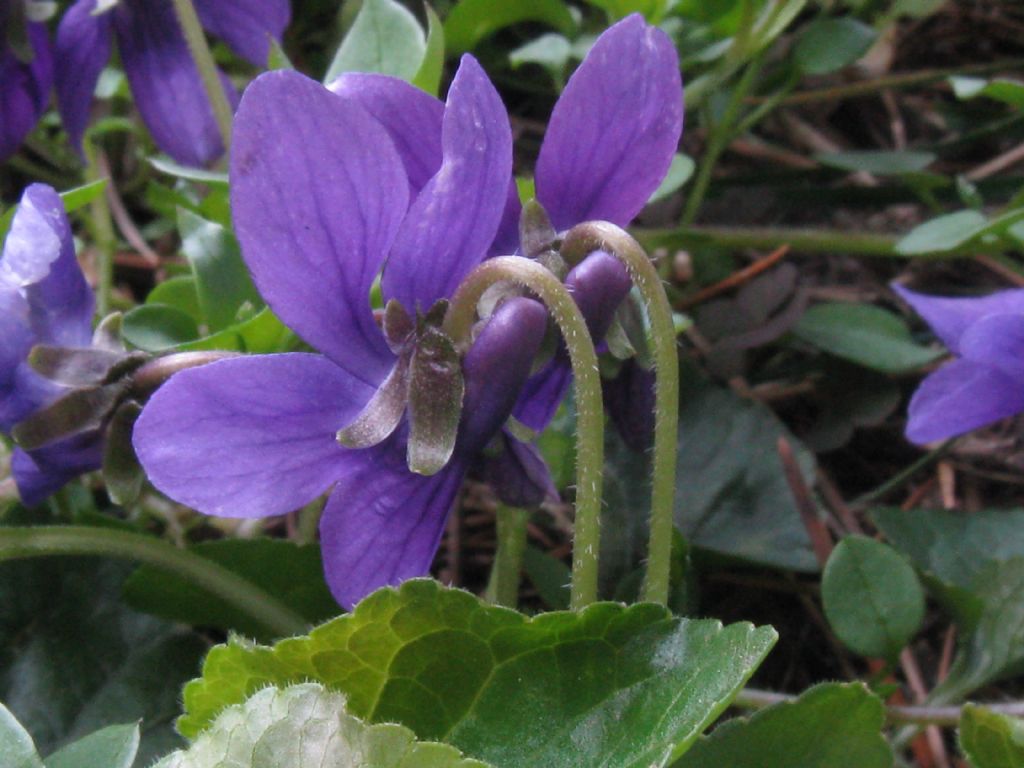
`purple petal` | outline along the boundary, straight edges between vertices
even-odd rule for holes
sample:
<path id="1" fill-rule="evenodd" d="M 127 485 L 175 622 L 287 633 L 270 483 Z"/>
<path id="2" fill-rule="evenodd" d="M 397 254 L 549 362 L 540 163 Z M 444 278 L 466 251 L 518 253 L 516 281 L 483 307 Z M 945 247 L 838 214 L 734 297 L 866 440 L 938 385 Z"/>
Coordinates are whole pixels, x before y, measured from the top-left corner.
<path id="1" fill-rule="evenodd" d="M 547 324 L 547 312 L 540 303 L 528 298 L 513 298 L 502 303 L 487 322 L 466 354 L 463 363 L 465 386 L 463 401 L 463 415 L 456 451 L 465 454 L 473 454 L 486 446 L 509 417 L 543 340 Z"/>
<path id="2" fill-rule="evenodd" d="M 320 85 L 294 72 L 278 71 L 262 75 L 247 88 L 236 118 L 231 159 L 231 199 L 235 226 L 244 256 L 260 293 L 277 314 L 303 338 L 353 375 L 375 386 L 384 379 L 394 361 L 374 320 L 369 301 L 370 287 L 393 242 L 408 205 L 408 185 L 399 154 L 378 123 L 357 106 L 337 98 Z"/>
<path id="3" fill-rule="evenodd" d="M 414 199 L 440 168 L 442 161 L 442 126 L 445 110 L 443 102 L 399 78 L 379 74 L 361 73 L 346 73 L 328 85 L 328 89 L 346 99 L 352 100 L 372 115 L 387 131 L 402 159 L 409 181 L 411 193 L 410 199 Z"/>
<path id="4" fill-rule="evenodd" d="M 37 407 L 35 398 L 27 397 L 22 381 L 24 362 L 33 343 L 33 336 L 29 322 L 29 311 L 27 302 L 18 290 L 0 280 L 0 338 L 4 339 L 0 346 L 0 432 L 8 433 L 12 426 Z"/>
<path id="5" fill-rule="evenodd" d="M 603 33 L 569 81 L 552 114 L 536 167 L 536 195 L 559 231 L 586 220 L 601 219 L 625 226 L 636 216 L 667 173 L 682 130 L 682 88 L 676 51 L 668 37 L 656 28 L 647 26 L 640 15 L 631 15 Z"/>
<path id="6" fill-rule="evenodd" d="M 380 446 L 354 454 L 344 477 L 339 480 L 324 510 L 320 525 L 321 548 L 327 582 L 335 598 L 347 609 L 376 589 L 428 573 L 439 544 L 447 517 L 466 471 L 460 462 L 453 462 L 437 474 L 427 477 L 411 473 L 407 468 L 404 436 L 397 434 Z"/>
<path id="7" fill-rule="evenodd" d="M 1017 381 L 1024 389 L 1024 314 L 997 314 L 985 316 L 969 326 L 962 335 L 959 343 L 961 355 L 968 360 L 989 365 L 1000 370 Z"/>
<path id="8" fill-rule="evenodd" d="M 1019 382 L 995 367 L 967 360 L 956 360 L 936 371 L 923 380 L 910 402 L 906 435 L 911 442 L 925 444 L 962 434 L 1024 410 L 1024 389 Z"/>
<path id="9" fill-rule="evenodd" d="M 30 454 L 18 448 L 12 453 L 11 470 L 21 498 L 25 506 L 34 506 L 81 474 L 99 469 L 102 463 L 103 441 L 99 433 L 91 432 L 62 441 Z"/>
<path id="10" fill-rule="evenodd" d="M 112 11 L 118 47 L 136 105 L 157 146 L 178 162 L 193 166 L 206 166 L 223 154 L 223 147 L 213 113 L 200 78 L 170 3 L 159 0 L 155 2 L 122 2 Z M 230 101 L 235 101 L 233 89 L 225 88 Z"/>
<path id="11" fill-rule="evenodd" d="M 961 336 L 970 325 L 989 314 L 1015 314 L 1024 313 L 1024 289 L 1000 291 L 980 298 L 954 298 L 930 296 L 912 291 L 896 284 L 891 284 L 892 289 L 923 318 L 942 341 L 955 355 L 960 353 L 959 343 Z"/>
<path id="12" fill-rule="evenodd" d="M 29 321 L 34 337 L 33 343 L 44 343 L 62 346 L 88 346 L 91 342 L 91 321 L 94 309 L 94 298 L 75 257 L 73 240 L 68 220 L 60 196 L 51 188 L 42 184 L 32 184 L 23 195 L 5 242 L 0 260 L 0 280 L 22 290 L 28 305 Z"/>
<path id="13" fill-rule="evenodd" d="M 178 373 L 153 396 L 135 425 L 133 441 L 139 458 L 153 484 L 169 496 L 204 513 L 230 517 L 257 517 L 284 513 L 304 505 L 324 492 L 343 474 L 352 454 L 339 446 L 335 436 L 338 429 L 352 421 L 374 391 L 321 356 L 297 353 L 228 359 Z"/>
<path id="14" fill-rule="evenodd" d="M 34 54 L 32 62 L 27 64 L 19 60 L 8 48 L 4 39 L 0 38 L 0 162 L 13 154 L 38 121 L 46 107 L 53 78 L 53 61 L 48 34 L 44 25 L 31 22 L 28 26 L 28 35 Z M 3 28 L 0 35 L 7 33 Z"/>
<path id="15" fill-rule="evenodd" d="M 73 146 L 80 151 L 84 135 L 89 119 L 91 104 L 98 79 L 103 68 L 110 59 L 111 47 L 111 13 L 93 14 L 96 0 L 78 0 L 63 16 L 57 31 L 56 42 L 57 65 L 56 78 L 57 100 L 63 123 Z"/>
<path id="16" fill-rule="evenodd" d="M 510 181 L 505 205 L 499 225 L 492 244 L 488 252 L 489 256 L 516 254 L 520 249 L 519 234 L 519 224 L 522 208 L 519 198 L 517 186 L 514 179 Z"/>
<path id="17" fill-rule="evenodd" d="M 396 298 L 409 312 L 419 307 L 425 312 L 439 299 L 450 296 L 466 274 L 483 259 L 496 233 L 505 204 L 512 164 L 512 140 L 507 114 L 499 96 L 476 60 L 466 54 L 462 60 L 448 95 L 442 130 L 443 162 L 440 169 L 425 187 L 413 204 L 397 238 L 383 276 L 382 287 L 386 298 Z"/>
<path id="18" fill-rule="evenodd" d="M 643 452 L 651 448 L 654 432 L 655 380 L 655 372 L 644 368 L 631 358 L 624 362 L 619 374 L 613 379 L 605 382 L 603 390 L 605 406 L 620 435 L 628 447 L 637 452 Z"/>
<path id="19" fill-rule="evenodd" d="M 234 51 L 257 67 L 265 68 L 268 63 L 271 39 L 280 41 L 290 19 L 290 0 L 194 0 L 195 8 L 204 28 L 227 43 Z"/>
<path id="20" fill-rule="evenodd" d="M 569 361 L 559 357 L 550 362 L 524 384 L 520 397 L 513 411 L 514 415 L 522 424 L 537 432 L 543 431 L 556 413 L 572 381 L 572 373 Z"/>
<path id="21" fill-rule="evenodd" d="M 500 437 L 500 445 L 497 454 L 483 457 L 481 471 L 482 479 L 492 486 L 501 501 L 507 505 L 525 508 L 535 507 L 547 499 L 557 501 L 558 493 L 548 467 L 540 453 L 535 446 L 515 440 L 506 431 Z"/>

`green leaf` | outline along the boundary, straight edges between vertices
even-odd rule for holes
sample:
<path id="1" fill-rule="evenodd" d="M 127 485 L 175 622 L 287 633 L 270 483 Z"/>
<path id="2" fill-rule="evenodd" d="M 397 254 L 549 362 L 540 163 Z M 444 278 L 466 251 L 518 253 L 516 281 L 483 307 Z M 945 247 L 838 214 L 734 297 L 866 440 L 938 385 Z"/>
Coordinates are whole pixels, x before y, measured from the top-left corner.
<path id="1" fill-rule="evenodd" d="M 312 624 L 337 615 L 340 610 L 325 585 L 319 547 L 314 545 L 302 546 L 279 539 L 227 539 L 196 544 L 191 550 L 242 576 L 286 604 Z M 137 569 L 124 584 L 124 597 L 132 607 L 160 617 L 195 626 L 209 626 L 238 632 L 263 640 L 268 639 L 265 628 L 252 621 L 251 617 L 183 578 L 146 564 Z"/>
<path id="2" fill-rule="evenodd" d="M 915 370 L 935 360 L 944 353 L 940 349 L 921 346 L 913 341 L 908 327 L 900 317 L 887 310 L 869 305 L 834 302 L 815 305 L 805 312 L 792 331 L 799 339 L 835 356 L 884 373 L 902 373 Z"/>
<path id="3" fill-rule="evenodd" d="M 210 185 L 218 185 L 226 188 L 228 184 L 228 174 L 188 166 L 184 166 L 169 158 L 160 156 L 148 158 L 149 163 L 157 170 L 173 177 L 202 183 Z"/>
<path id="4" fill-rule="evenodd" d="M 936 156 L 929 152 L 904 150 L 900 151 L 870 150 L 866 151 L 852 151 L 817 154 L 816 159 L 824 165 L 846 171 L 854 172 L 863 171 L 876 175 L 897 175 L 919 173 L 936 160 Z"/>
<path id="5" fill-rule="evenodd" d="M 292 331 L 283 324 L 269 308 L 265 308 L 253 317 L 212 335 L 192 341 L 182 343 L 175 348 L 180 351 L 208 350 L 217 349 L 263 354 L 285 351 L 290 348 L 295 337 Z"/>
<path id="6" fill-rule="evenodd" d="M 547 613 L 530 619 L 510 610 L 487 605 L 468 593 L 444 588 L 430 580 L 411 580 L 396 589 L 381 589 L 362 601 L 353 612 L 318 628 L 307 637 L 284 640 L 272 648 L 251 645 L 235 638 L 209 652 L 201 678 L 185 686 L 185 713 L 178 723 L 181 732 L 192 737 L 205 730 L 222 707 L 238 703 L 262 687 L 314 680 L 347 695 L 350 713 L 371 722 L 396 722 L 411 728 L 420 739 L 441 739 L 477 758 L 507 768 L 542 765 L 551 768 L 586 765 L 646 767 L 680 754 L 728 704 L 776 640 L 773 629 L 676 618 L 659 606 L 598 603 L 580 612 Z"/>
<path id="7" fill-rule="evenodd" d="M 146 298 L 146 304 L 162 304 L 178 310 L 189 316 L 198 324 L 203 321 L 203 315 L 200 309 L 196 283 L 196 279 L 190 275 L 179 275 L 168 279 L 156 285 L 149 293 Z"/>
<path id="8" fill-rule="evenodd" d="M 497 31 L 514 24 L 529 21 L 547 24 L 568 37 L 574 38 L 578 29 L 575 21 L 563 0 L 517 0 L 513 3 L 506 0 L 463 0 L 454 6 L 445 21 L 444 30 L 448 54 L 454 56 L 473 49 L 480 41 Z"/>
<path id="9" fill-rule="evenodd" d="M 312 682 L 283 688 L 264 688 L 241 704 L 225 709 L 189 749 L 170 754 L 153 768 L 284 768 L 460 768 L 487 768 L 486 764 L 462 757 L 456 749 L 446 744 L 417 741 L 409 729 L 393 724 L 369 725 L 347 713 L 345 697 Z"/>
<path id="10" fill-rule="evenodd" d="M 271 36 L 269 41 L 270 47 L 268 55 L 267 68 L 268 71 L 281 70 L 295 70 L 294 65 L 289 58 L 279 42 L 275 38 Z"/>
<path id="11" fill-rule="evenodd" d="M 965 244 L 978 236 L 988 227 L 988 221 L 984 215 L 974 210 L 964 210 L 934 218 L 916 227 L 895 245 L 896 253 L 909 256 L 946 252 Z"/>
<path id="12" fill-rule="evenodd" d="M 971 762 L 973 768 L 1020 768 L 1024 763 L 1024 722 L 1018 719 L 1001 715 L 976 705 L 966 704 L 963 709 L 960 722 L 959 739 L 961 749 Z"/>
<path id="13" fill-rule="evenodd" d="M 1024 109 L 1024 82 L 1002 78 L 987 80 L 980 78 L 961 76 L 953 76 L 948 79 L 957 98 L 965 100 L 983 96 L 1005 103 L 1017 109 Z"/>
<path id="14" fill-rule="evenodd" d="M 45 768 L 132 768 L 140 743 L 140 732 L 138 723 L 121 725 L 112 725 L 88 735 L 66 746 L 49 756 L 45 761 Z"/>
<path id="15" fill-rule="evenodd" d="M 442 23 L 430 5 L 426 3 L 425 10 L 428 20 L 428 30 L 424 55 L 418 71 L 412 80 L 412 84 L 430 94 L 436 96 L 439 92 L 445 57 L 445 47 L 444 28 Z"/>
<path id="16" fill-rule="evenodd" d="M 802 73 L 810 75 L 822 75 L 836 71 L 856 61 L 867 52 L 878 36 L 875 29 L 851 17 L 818 19 L 807 26 L 800 36 L 794 51 L 795 62 Z"/>
<path id="17" fill-rule="evenodd" d="M 569 567 L 563 562 L 529 545 L 524 552 L 523 569 L 527 577 L 536 589 L 544 603 L 552 610 L 564 610 L 569 607 L 571 574 Z"/>
<path id="18" fill-rule="evenodd" d="M 695 169 L 695 163 L 689 156 L 678 153 L 673 156 L 669 170 L 659 186 L 648 200 L 647 204 L 654 203 L 669 196 L 682 188 L 691 177 Z"/>
<path id="19" fill-rule="evenodd" d="M 767 566 L 812 573 L 819 567 L 783 472 L 777 450 L 777 440 L 782 436 L 793 446 L 799 464 L 809 483 L 813 483 L 815 459 L 765 405 L 741 398 L 730 391 L 698 380 L 697 375 L 686 372 L 683 376 L 684 396 L 680 411 L 675 524 L 696 547 Z"/>
<path id="20" fill-rule="evenodd" d="M 587 0 L 590 4 L 606 11 L 613 21 L 621 19 L 632 13 L 640 13 L 646 18 L 648 22 L 654 24 L 660 21 L 665 12 L 667 0 Z"/>
<path id="21" fill-rule="evenodd" d="M 414 15 L 400 3 L 395 0 L 363 0 L 361 8 L 328 69 L 323 82 L 329 83 L 345 72 L 372 72 L 394 76 L 411 82 L 419 71 L 427 50 L 427 44 L 422 28 Z"/>
<path id="22" fill-rule="evenodd" d="M 221 330 L 235 322 L 240 308 L 246 304 L 255 309 L 264 306 L 241 256 L 237 241 L 228 230 L 187 210 L 179 208 L 177 222 L 182 241 L 181 247 L 193 270 L 199 304 L 207 327 L 212 333 Z"/>
<path id="23" fill-rule="evenodd" d="M 42 761 L 36 751 L 32 738 L 11 712 L 0 702 L 0 764 L 7 768 L 44 768 Z"/>
<path id="24" fill-rule="evenodd" d="M 124 316 L 122 333 L 125 341 L 144 351 L 153 352 L 165 351 L 184 343 L 196 340 L 199 336 L 199 329 L 194 319 L 180 310 L 161 304 L 144 304 L 129 311 Z"/>
<path id="25" fill-rule="evenodd" d="M 0 603 L 5 607 L 0 617 L 0 698 L 31 732 L 42 754 L 114 722 L 132 722 L 142 719 L 144 727 L 138 760 L 142 765 L 182 743 L 172 727 L 173 719 L 180 711 L 180 686 L 193 674 L 207 646 L 197 635 L 148 616 L 127 609 L 120 600 L 120 587 L 130 565 L 87 558 L 45 558 L 0 564 Z"/>
<path id="26" fill-rule="evenodd" d="M 919 629 L 924 617 L 924 592 L 911 566 L 888 545 L 863 536 L 849 536 L 842 539 L 830 556 L 823 573 L 821 588 L 825 614 L 835 633 L 844 644 L 861 655 L 895 661 L 903 647 Z"/>
<path id="27" fill-rule="evenodd" d="M 863 685 L 828 683 L 811 688 L 794 701 L 771 706 L 746 719 L 734 719 L 716 728 L 709 737 L 702 737 L 684 757 L 674 764 L 672 768 L 837 768 L 891 768 L 894 756 L 881 732 L 885 715 L 883 703 Z"/>
<path id="28" fill-rule="evenodd" d="M 542 67 L 548 71 L 555 83 L 561 85 L 564 81 L 564 71 L 572 55 L 572 45 L 566 37 L 558 33 L 546 33 L 530 41 L 509 53 L 509 62 L 514 69 L 526 64 L 535 64 Z"/>

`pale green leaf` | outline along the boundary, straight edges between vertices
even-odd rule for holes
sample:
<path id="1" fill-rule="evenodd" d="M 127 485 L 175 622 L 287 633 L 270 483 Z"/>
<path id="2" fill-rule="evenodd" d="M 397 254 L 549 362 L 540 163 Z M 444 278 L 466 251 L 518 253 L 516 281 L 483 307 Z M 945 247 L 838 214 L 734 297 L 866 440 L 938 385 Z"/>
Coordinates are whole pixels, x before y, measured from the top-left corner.
<path id="1" fill-rule="evenodd" d="M 1001 715 L 976 705 L 966 704 L 963 709 L 960 723 L 959 738 L 961 749 L 971 762 L 973 768 L 1021 768 L 1024 764 L 1024 723 L 1019 719 Z"/>
<path id="2" fill-rule="evenodd" d="M 64 747 L 46 758 L 44 768 L 131 768 L 139 748 L 140 740 L 139 723 L 121 725 L 113 725 L 94 732 Z"/>
<path id="3" fill-rule="evenodd" d="M 410 82 L 420 69 L 427 49 L 427 44 L 423 30 L 415 16 L 404 6 L 395 0 L 365 0 L 328 69 L 323 82 L 330 83 L 345 72 L 370 72 L 394 76 Z"/>

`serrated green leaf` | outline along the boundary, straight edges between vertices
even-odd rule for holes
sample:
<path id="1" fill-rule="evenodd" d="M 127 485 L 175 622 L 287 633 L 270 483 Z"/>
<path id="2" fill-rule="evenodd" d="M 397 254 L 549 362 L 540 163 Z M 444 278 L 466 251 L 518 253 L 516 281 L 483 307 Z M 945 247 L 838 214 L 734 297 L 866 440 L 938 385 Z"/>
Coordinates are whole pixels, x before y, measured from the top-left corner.
<path id="1" fill-rule="evenodd" d="M 570 38 L 575 37 L 577 25 L 566 4 L 560 0 L 517 0 L 513 3 L 506 0 L 462 0 L 453 7 L 443 24 L 448 55 L 454 56 L 473 49 L 480 41 L 499 30 L 519 22 L 531 21 L 545 23 Z"/>
<path id="2" fill-rule="evenodd" d="M 1020 719 L 1004 716 L 976 705 L 966 704 L 963 709 L 960 722 L 959 741 L 962 750 L 971 762 L 973 768 L 1019 768 L 1024 765 L 1024 723 Z"/>
<path id="3" fill-rule="evenodd" d="M 410 82 L 420 69 L 427 49 L 427 43 L 422 28 L 413 14 L 400 3 L 393 0 L 363 0 L 361 8 L 328 69 L 323 82 L 329 83 L 345 72 L 371 72 L 394 76 Z"/>
<path id="4" fill-rule="evenodd" d="M 731 720 L 715 729 L 709 737 L 702 737 L 685 756 L 674 764 L 672 768 L 838 768 L 891 768 L 894 756 L 881 732 L 885 715 L 883 703 L 862 684 L 832 684 L 815 685 L 794 701 L 771 706 L 746 719 Z"/>
<path id="5" fill-rule="evenodd" d="M 168 755 L 153 768 L 284 768 L 460 768 L 487 768 L 485 763 L 462 757 L 458 750 L 446 744 L 417 741 L 411 730 L 395 724 L 368 725 L 347 712 L 345 697 L 313 682 L 283 688 L 266 688 L 254 694 L 243 703 L 226 708 L 190 748 Z"/>
<path id="6" fill-rule="evenodd" d="M 262 687 L 314 680 L 347 695 L 350 713 L 371 722 L 397 722 L 411 728 L 420 739 L 441 739 L 480 759 L 508 768 L 542 765 L 553 768 L 594 764 L 598 756 L 607 767 L 660 765 L 683 750 L 724 709 L 774 643 L 773 629 L 676 618 L 656 605 L 595 604 L 578 613 L 560 612 L 529 618 L 510 610 L 487 605 L 468 593 L 444 588 L 431 580 L 411 580 L 398 589 L 382 589 L 362 601 L 353 613 L 315 629 L 308 637 L 285 640 L 270 649 L 235 639 L 210 651 L 201 678 L 185 686 L 185 713 L 178 723 L 181 732 L 193 737 L 206 729 L 221 708 L 238 703 Z"/>
<path id="7" fill-rule="evenodd" d="M 794 56 L 796 64 L 804 74 L 819 75 L 831 73 L 853 63 L 866 53 L 877 37 L 876 29 L 850 17 L 824 18 L 812 22 L 803 30 L 795 47 Z"/>
<path id="8" fill-rule="evenodd" d="M 204 219 L 188 210 L 179 208 L 177 222 L 182 241 L 181 248 L 192 268 L 200 307 L 207 329 L 211 332 L 220 331 L 234 323 L 241 307 L 247 303 L 254 311 L 264 306 L 244 263 L 236 239 L 226 228 Z"/>
<path id="9" fill-rule="evenodd" d="M 112 725 L 90 734 L 64 747 L 46 758 L 44 768 L 132 768 L 140 743 L 140 732 L 138 722 L 124 725 Z"/>
<path id="10" fill-rule="evenodd" d="M 899 151 L 869 150 L 826 153 L 816 155 L 816 159 L 824 165 L 849 172 L 864 171 L 878 176 L 911 174 L 920 172 L 936 160 L 936 155 L 930 152 L 903 150 Z"/>
<path id="11" fill-rule="evenodd" d="M 924 617 L 924 592 L 912 568 L 896 551 L 884 543 L 862 536 L 847 536 L 833 550 L 824 570 L 821 588 L 825 614 L 835 633 L 844 644 L 859 654 L 895 661 L 903 647 L 919 629 Z"/>
<path id="12" fill-rule="evenodd" d="M 792 331 L 797 338 L 835 356 L 884 373 L 904 373 L 920 368 L 944 354 L 941 349 L 925 347 L 914 342 L 906 323 L 893 312 L 870 305 L 833 302 L 815 305 L 806 311 Z"/>
<path id="13" fill-rule="evenodd" d="M 425 10 L 428 21 L 428 28 L 425 51 L 418 71 L 412 80 L 412 84 L 430 94 L 434 96 L 438 96 L 443 72 L 445 56 L 445 49 L 444 26 L 430 4 L 425 4 Z"/>
<path id="14" fill-rule="evenodd" d="M 7 768 L 44 768 L 42 761 L 37 753 L 31 736 L 6 707 L 0 702 L 0 764 Z"/>
<path id="15" fill-rule="evenodd" d="M 974 210 L 964 210 L 934 218 L 916 227 L 895 245 L 896 253 L 909 256 L 947 252 L 962 245 L 979 236 L 988 226 L 988 221 L 984 215 Z"/>
<path id="16" fill-rule="evenodd" d="M 287 605 L 313 625 L 341 612 L 324 582 L 319 546 L 301 546 L 279 539 L 226 539 L 198 544 L 191 548 L 194 552 L 215 562 L 244 577 Z M 141 566 L 129 577 L 124 586 L 124 596 L 132 607 L 157 616 L 195 626 L 207 626 L 230 630 L 267 641 L 266 627 L 252 621 L 251 617 L 183 578 L 152 566 Z"/>

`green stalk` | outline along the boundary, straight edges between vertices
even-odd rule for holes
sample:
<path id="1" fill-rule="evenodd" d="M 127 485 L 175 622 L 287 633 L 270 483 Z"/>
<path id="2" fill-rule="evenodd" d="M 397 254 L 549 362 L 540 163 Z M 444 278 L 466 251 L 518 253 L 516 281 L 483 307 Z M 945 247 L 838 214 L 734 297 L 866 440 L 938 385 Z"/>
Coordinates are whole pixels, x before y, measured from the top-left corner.
<path id="1" fill-rule="evenodd" d="M 634 234 L 648 249 L 661 248 L 687 248 L 711 245 L 729 249 L 773 250 L 783 245 L 789 245 L 792 252 L 809 254 L 830 253 L 841 253 L 864 256 L 906 258 L 894 250 L 899 238 L 887 235 L 841 231 L 791 228 L 740 228 L 705 226 L 692 226 L 684 228 L 662 229 L 633 229 Z M 937 255 L 933 258 L 952 258 L 970 256 L 979 251 L 979 246 L 975 244 Z"/>
<path id="2" fill-rule="evenodd" d="M 54 555 L 95 555 L 136 560 L 174 573 L 217 596 L 247 614 L 274 634 L 283 637 L 306 632 L 307 623 L 296 613 L 263 590 L 229 570 L 188 550 L 178 548 L 158 538 L 142 534 L 87 526 L 0 527 L 0 561 Z"/>
<path id="3" fill-rule="evenodd" d="M 219 131 L 225 152 L 230 146 L 233 113 L 222 84 L 219 73 L 207 41 L 200 21 L 191 0 L 172 0 L 177 17 L 193 60 L 197 67 Z"/>
<path id="4" fill-rule="evenodd" d="M 487 599 L 494 604 L 515 609 L 517 605 L 523 559 L 527 543 L 527 525 L 530 515 L 529 511 L 521 508 L 500 505 L 496 514 L 497 546 L 495 558 L 486 592 Z"/>
<path id="5" fill-rule="evenodd" d="M 469 342 L 479 300 L 488 287 L 500 282 L 512 282 L 529 288 L 545 304 L 561 331 L 572 363 L 577 411 L 577 490 L 571 594 L 571 608 L 578 610 L 597 600 L 599 528 L 603 480 L 604 434 L 602 392 L 596 353 L 583 316 L 566 287 L 548 270 L 536 262 L 522 257 L 502 256 L 484 261 L 468 275 L 455 293 L 444 322 L 444 328 L 457 346 L 465 347 Z"/>
<path id="6" fill-rule="evenodd" d="M 656 377 L 655 398 L 655 431 L 652 464 L 652 496 L 647 568 L 642 594 L 644 600 L 666 605 L 669 593 L 677 458 L 677 439 L 679 396 L 679 374 L 673 313 L 657 270 L 637 241 L 624 230 L 609 222 L 588 222 L 572 228 L 563 240 L 562 255 L 570 263 L 575 263 L 594 250 L 602 250 L 613 254 L 625 264 L 646 306 L 651 326 Z"/>
<path id="7" fill-rule="evenodd" d="M 97 288 L 96 309 L 99 317 L 104 317 L 110 312 L 113 286 L 113 259 L 117 241 L 110 209 L 105 189 L 90 202 L 90 226 L 98 255 L 96 266 L 98 281 Z M 87 165 L 86 169 L 87 183 L 106 178 L 108 184 L 113 182 L 100 164 L 99 150 L 92 144 L 90 137 L 85 138 L 83 145 Z"/>

